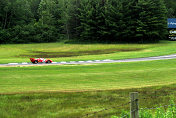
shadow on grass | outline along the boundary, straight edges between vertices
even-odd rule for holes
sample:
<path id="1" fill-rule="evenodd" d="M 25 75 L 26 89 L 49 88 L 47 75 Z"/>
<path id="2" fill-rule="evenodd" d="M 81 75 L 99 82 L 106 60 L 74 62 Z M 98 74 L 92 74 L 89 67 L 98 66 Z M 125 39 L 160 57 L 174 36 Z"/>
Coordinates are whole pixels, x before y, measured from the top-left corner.
<path id="1" fill-rule="evenodd" d="M 62 41 L 66 44 L 156 44 L 161 43 L 165 40 L 160 40 L 159 42 L 159 40 L 151 42 L 149 41 L 142 42 L 138 41 L 140 42 L 135 41 L 137 42 L 123 41 L 103 41 L 89 40 L 79 40 L 71 39 L 73 40 L 68 40 Z"/>
<path id="2" fill-rule="evenodd" d="M 31 57 L 31 56 L 39 58 L 39 57 L 42 58 L 51 58 L 66 57 L 70 57 L 79 56 L 90 55 L 94 55 L 107 54 L 114 53 L 123 52 L 138 51 L 142 50 L 144 49 L 136 48 L 131 48 L 126 49 L 106 49 L 98 50 L 86 51 L 70 52 L 52 52 L 36 51 L 31 52 L 36 54 L 34 55 L 20 55 L 16 57 Z"/>

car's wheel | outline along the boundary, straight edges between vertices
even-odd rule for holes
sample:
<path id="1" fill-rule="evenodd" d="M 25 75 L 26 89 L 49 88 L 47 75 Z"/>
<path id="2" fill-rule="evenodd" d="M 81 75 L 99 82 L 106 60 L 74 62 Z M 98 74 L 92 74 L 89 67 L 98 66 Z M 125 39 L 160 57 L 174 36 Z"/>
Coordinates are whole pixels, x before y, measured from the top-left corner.
<path id="1" fill-rule="evenodd" d="M 33 63 L 33 64 L 37 64 L 38 62 L 36 59 Z"/>
<path id="2" fill-rule="evenodd" d="M 51 63 L 51 61 L 49 60 L 47 61 L 45 62 L 47 63 Z"/>

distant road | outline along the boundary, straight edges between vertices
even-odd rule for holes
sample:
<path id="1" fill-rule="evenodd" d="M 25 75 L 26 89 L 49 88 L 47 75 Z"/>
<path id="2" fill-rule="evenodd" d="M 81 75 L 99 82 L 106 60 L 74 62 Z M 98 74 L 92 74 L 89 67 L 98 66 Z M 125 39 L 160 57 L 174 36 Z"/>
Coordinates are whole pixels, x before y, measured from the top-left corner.
<path id="1" fill-rule="evenodd" d="M 129 59 L 113 60 L 108 59 L 102 60 L 96 60 L 80 61 L 75 61 L 63 62 L 65 61 L 61 62 L 54 62 L 50 64 L 41 63 L 37 64 L 27 63 L 28 62 L 22 63 L 12 63 L 4 64 L 0 64 L 0 66 L 11 66 L 26 65 L 30 65 L 28 66 L 33 65 L 56 65 L 63 64 L 61 65 L 66 64 L 66 65 L 71 64 L 91 64 L 106 63 L 110 63 L 125 62 L 133 62 L 144 61 L 159 60 L 171 59 L 175 59 L 176 58 L 176 54 L 171 54 L 173 55 L 158 56 L 154 57 L 138 58 Z"/>

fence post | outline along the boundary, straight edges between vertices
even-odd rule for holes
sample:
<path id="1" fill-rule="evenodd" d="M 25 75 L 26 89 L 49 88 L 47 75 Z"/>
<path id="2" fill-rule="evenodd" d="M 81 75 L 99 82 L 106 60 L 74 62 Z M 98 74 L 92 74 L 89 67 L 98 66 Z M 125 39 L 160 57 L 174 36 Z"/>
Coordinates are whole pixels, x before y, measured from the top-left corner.
<path id="1" fill-rule="evenodd" d="M 138 92 L 131 92 L 130 95 L 131 102 L 130 106 L 130 110 L 131 118 L 139 118 L 138 107 L 139 107 L 138 104 Z"/>

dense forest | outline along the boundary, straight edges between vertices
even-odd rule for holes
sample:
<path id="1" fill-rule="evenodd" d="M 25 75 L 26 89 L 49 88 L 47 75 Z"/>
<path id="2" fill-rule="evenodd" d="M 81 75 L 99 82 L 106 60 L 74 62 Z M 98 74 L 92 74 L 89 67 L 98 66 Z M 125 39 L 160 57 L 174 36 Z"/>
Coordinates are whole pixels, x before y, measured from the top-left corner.
<path id="1" fill-rule="evenodd" d="M 0 44 L 11 43 L 21 43 L 44 42 L 54 42 L 61 41 L 66 39 L 71 40 L 85 41 L 114 42 L 137 42 L 141 43 L 146 42 L 154 42 L 167 38 L 167 18 L 176 17 L 176 4 L 175 0 L 109 0 L 0 0 Z"/>

